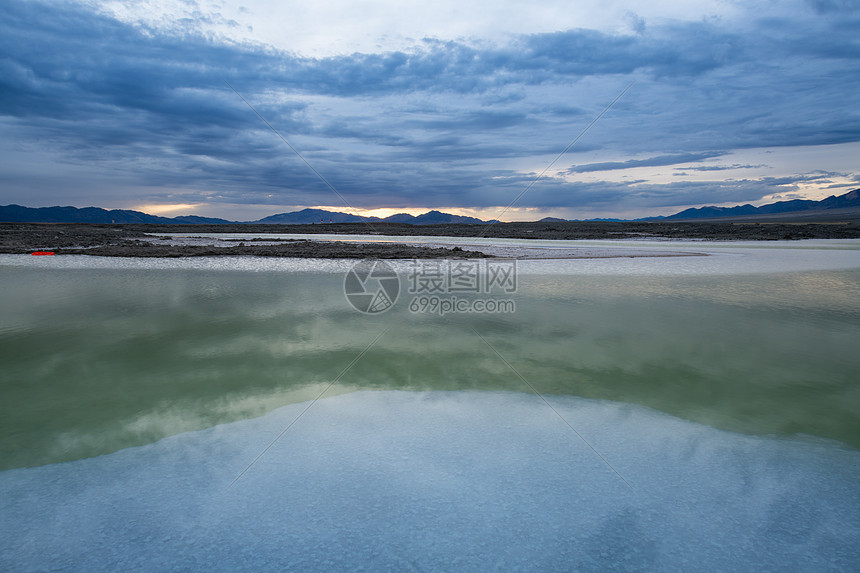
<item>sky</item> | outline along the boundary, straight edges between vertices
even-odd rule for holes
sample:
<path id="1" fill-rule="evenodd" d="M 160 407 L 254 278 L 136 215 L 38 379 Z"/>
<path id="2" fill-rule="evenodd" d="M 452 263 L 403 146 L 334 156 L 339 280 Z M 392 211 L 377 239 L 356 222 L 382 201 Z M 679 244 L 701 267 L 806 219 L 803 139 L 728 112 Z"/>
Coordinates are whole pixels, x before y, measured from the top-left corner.
<path id="1" fill-rule="evenodd" d="M 822 199 L 860 186 L 860 0 L 794 0 L 739 2 L 731 0 L 573 1 L 352 0 L 287 1 L 127 0 L 121 2 L 4 0 L 0 5 L 0 204 L 121 208 L 168 216 L 195 214 L 243 221 L 309 207 L 384 216 L 398 212 L 418 214 L 431 209 L 500 220 L 656 216 L 704 205 L 762 204 L 795 198 Z"/>

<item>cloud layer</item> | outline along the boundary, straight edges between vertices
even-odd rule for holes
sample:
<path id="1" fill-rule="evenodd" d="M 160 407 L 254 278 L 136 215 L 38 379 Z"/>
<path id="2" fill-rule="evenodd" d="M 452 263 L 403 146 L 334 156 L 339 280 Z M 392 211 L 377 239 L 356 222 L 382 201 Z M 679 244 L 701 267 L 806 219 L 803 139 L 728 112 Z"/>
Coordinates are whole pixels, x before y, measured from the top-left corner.
<path id="1" fill-rule="evenodd" d="M 230 84 L 355 207 L 488 207 L 508 205 L 631 81 L 636 83 L 522 199 L 517 207 L 605 210 L 623 204 L 627 210 L 757 200 L 768 194 L 794 192 L 809 178 L 802 172 L 771 174 L 750 179 L 671 180 L 675 165 L 720 178 L 724 169 L 763 167 L 756 161 L 737 161 L 745 149 L 860 143 L 860 112 L 855 103 L 860 83 L 860 11 L 853 1 L 790 5 L 778 15 L 750 13 L 739 19 L 662 20 L 651 24 L 634 15 L 628 32 L 574 29 L 511 36 L 505 40 L 426 38 L 403 49 L 313 57 L 204 31 L 205 13 L 163 28 L 123 21 L 79 4 L 11 0 L 0 5 L 0 180 L 0 203 L 77 203 L 96 196 L 105 207 L 147 202 L 295 205 L 339 205 L 340 201 L 226 84 Z M 669 176 L 606 177 L 633 169 L 662 168 Z M 72 181 L 77 174 L 90 185 L 85 192 Z"/>

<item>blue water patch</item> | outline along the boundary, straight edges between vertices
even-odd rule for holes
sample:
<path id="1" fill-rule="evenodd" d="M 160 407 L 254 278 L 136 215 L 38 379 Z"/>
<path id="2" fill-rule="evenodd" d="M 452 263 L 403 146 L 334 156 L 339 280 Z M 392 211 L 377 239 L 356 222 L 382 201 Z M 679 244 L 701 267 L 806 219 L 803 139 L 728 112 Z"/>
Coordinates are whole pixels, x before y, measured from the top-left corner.
<path id="1" fill-rule="evenodd" d="M 402 570 L 586 570 L 651 571 L 658 570 L 804 571 L 850 570 L 860 563 L 860 482 L 860 453 L 835 442 L 744 436 L 685 421 L 640 406 L 572 397 L 547 398 L 575 432 L 537 396 L 508 392 L 432 392 L 364 391 L 319 400 L 274 445 L 270 445 L 311 403 L 291 404 L 262 417 L 172 436 L 152 444 L 90 459 L 0 473 L 0 569 L 77 571 Z"/>

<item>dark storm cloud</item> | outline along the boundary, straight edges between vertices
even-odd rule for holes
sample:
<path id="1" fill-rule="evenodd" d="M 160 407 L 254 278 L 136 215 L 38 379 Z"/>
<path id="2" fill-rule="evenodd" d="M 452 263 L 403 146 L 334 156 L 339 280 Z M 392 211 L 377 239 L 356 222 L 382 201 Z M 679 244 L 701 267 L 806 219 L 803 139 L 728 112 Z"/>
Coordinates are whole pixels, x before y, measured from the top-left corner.
<path id="1" fill-rule="evenodd" d="M 715 181 L 675 182 L 664 184 L 642 183 L 592 182 L 546 185 L 529 192 L 530 205 L 544 207 L 562 205 L 566 207 L 605 210 L 633 210 L 645 208 L 659 208 L 683 205 L 710 204 L 726 202 L 743 203 L 755 201 L 777 192 L 787 192 L 798 189 L 796 185 L 788 183 L 777 184 L 773 181 L 753 180 L 730 180 L 726 181 Z"/>
<path id="2" fill-rule="evenodd" d="M 80 163 L 134 177 L 141 186 L 180 186 L 217 194 L 223 202 L 321 204 L 335 202 L 330 192 L 224 83 L 228 81 L 357 206 L 481 206 L 505 204 L 528 184 L 530 176 L 516 172 L 508 162 L 536 156 L 532 169 L 539 170 L 571 141 L 633 77 L 638 83 L 564 159 L 569 166 L 577 154 L 590 149 L 610 149 L 651 158 L 575 165 L 570 174 L 694 162 L 723 155 L 715 149 L 854 142 L 860 140 L 860 113 L 852 103 L 860 86 L 860 44 L 852 27 L 859 20 L 849 1 L 814 1 L 807 15 L 749 22 L 748 29 L 732 29 L 717 21 L 650 23 L 631 36 L 583 30 L 521 36 L 504 45 L 426 39 L 407 51 L 311 58 L 200 34 L 195 20 L 181 21 L 168 31 L 125 24 L 74 4 L 7 1 L 0 8 L 0 128 L 17 142 Z M 767 181 L 739 181 L 710 184 L 586 184 L 544 180 L 525 196 L 520 206 L 597 206 L 622 201 L 644 207 L 751 199 L 774 191 Z"/>

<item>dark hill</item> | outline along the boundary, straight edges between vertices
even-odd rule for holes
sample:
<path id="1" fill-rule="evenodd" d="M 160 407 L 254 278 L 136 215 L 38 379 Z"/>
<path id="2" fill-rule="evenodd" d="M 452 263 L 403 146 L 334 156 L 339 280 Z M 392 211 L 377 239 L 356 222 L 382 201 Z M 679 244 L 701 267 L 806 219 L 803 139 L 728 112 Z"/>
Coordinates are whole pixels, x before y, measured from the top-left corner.
<path id="1" fill-rule="evenodd" d="M 721 207 L 709 206 L 688 209 L 664 218 L 663 220 L 692 220 L 718 218 L 724 219 L 733 218 L 748 218 L 752 216 L 785 214 L 804 215 L 825 211 L 832 211 L 838 209 L 853 209 L 860 208 L 860 189 L 856 189 L 839 196 L 831 196 L 820 201 L 804 200 L 794 200 L 778 202 L 757 207 L 748 204 L 734 207 Z"/>

